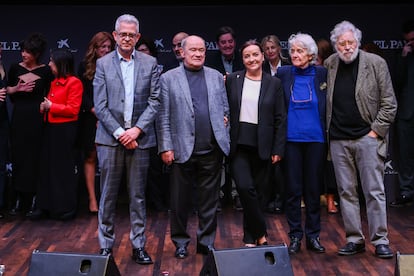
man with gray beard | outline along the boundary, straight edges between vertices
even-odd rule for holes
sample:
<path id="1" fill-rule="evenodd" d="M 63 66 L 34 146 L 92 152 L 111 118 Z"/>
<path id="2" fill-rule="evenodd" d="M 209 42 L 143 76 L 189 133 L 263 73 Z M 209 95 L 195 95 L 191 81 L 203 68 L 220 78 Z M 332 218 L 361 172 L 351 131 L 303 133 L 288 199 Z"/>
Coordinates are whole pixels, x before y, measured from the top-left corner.
<path id="1" fill-rule="evenodd" d="M 386 198 L 384 184 L 384 163 L 387 153 L 388 130 L 396 115 L 397 105 L 389 71 L 386 61 L 378 55 L 365 52 L 359 49 L 361 42 L 362 35 L 361 31 L 348 21 L 341 21 L 331 32 L 331 42 L 337 52 L 331 56 L 323 63 L 328 70 L 327 83 L 327 102 L 326 110 L 330 152 L 337 181 L 341 210 L 346 236 L 346 245 L 338 250 L 339 255 L 353 255 L 365 251 L 365 237 L 362 230 L 358 186 L 359 180 L 365 197 L 370 243 L 375 246 L 375 255 L 380 258 L 393 258 L 393 253 L 389 246 L 387 223 Z"/>

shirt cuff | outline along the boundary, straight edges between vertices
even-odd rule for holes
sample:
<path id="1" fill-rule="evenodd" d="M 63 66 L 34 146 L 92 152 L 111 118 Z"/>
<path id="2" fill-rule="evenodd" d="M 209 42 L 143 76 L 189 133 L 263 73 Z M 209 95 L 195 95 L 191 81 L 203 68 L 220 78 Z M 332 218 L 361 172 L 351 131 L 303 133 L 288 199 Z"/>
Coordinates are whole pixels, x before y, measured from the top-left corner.
<path id="1" fill-rule="evenodd" d="M 119 138 L 125 131 L 122 127 L 121 127 L 120 127 L 114 131 L 113 135 L 117 141 Z"/>

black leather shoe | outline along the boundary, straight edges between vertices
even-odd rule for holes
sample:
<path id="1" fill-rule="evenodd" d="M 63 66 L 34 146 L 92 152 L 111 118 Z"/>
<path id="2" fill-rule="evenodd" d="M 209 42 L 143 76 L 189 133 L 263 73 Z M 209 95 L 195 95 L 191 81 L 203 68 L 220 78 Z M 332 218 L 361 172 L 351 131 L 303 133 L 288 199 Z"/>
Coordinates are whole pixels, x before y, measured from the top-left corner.
<path id="1" fill-rule="evenodd" d="M 3 219 L 4 218 L 4 214 L 2 213 L 0 213 L 0 219 Z"/>
<path id="2" fill-rule="evenodd" d="M 284 211 L 284 201 L 281 195 L 279 194 L 277 194 L 275 199 L 274 202 L 274 212 L 277 214 L 282 214 Z"/>
<path id="3" fill-rule="evenodd" d="M 12 216 L 16 216 L 21 214 L 22 210 L 20 209 L 13 208 L 9 210 L 8 214 Z"/>
<path id="4" fill-rule="evenodd" d="M 68 212 L 57 214 L 55 214 L 51 215 L 51 218 L 58 220 L 66 221 L 74 219 L 76 215 L 76 210 L 73 210 Z"/>
<path id="5" fill-rule="evenodd" d="M 306 243 L 307 249 L 312 251 L 315 252 L 319 253 L 323 253 L 325 252 L 325 248 L 320 244 L 320 240 L 318 236 L 317 238 L 307 239 Z"/>
<path id="6" fill-rule="evenodd" d="M 178 248 L 177 246 L 175 253 L 175 257 L 179 259 L 183 259 L 187 257 L 188 255 L 188 251 L 186 246 L 179 246 Z"/>
<path id="7" fill-rule="evenodd" d="M 295 254 L 299 252 L 300 251 L 301 243 L 300 239 L 296 237 L 292 236 L 290 239 L 290 244 L 288 248 L 288 253 L 291 254 Z"/>
<path id="8" fill-rule="evenodd" d="M 198 254 L 209 255 L 207 254 L 211 251 L 214 251 L 215 250 L 213 245 L 210 245 L 206 246 L 199 243 L 197 243 L 197 247 L 196 252 Z"/>
<path id="9" fill-rule="evenodd" d="M 101 250 L 100 248 L 99 254 L 103 256 L 107 256 L 112 254 L 112 249 L 110 248 L 102 248 Z"/>
<path id="10" fill-rule="evenodd" d="M 366 251 L 365 250 L 365 244 L 356 244 L 352 242 L 349 242 L 342 248 L 338 250 L 338 254 L 340 255 L 349 256 L 347 255 L 352 255 Z"/>
<path id="11" fill-rule="evenodd" d="M 397 208 L 402 207 L 409 206 L 413 204 L 413 198 L 407 197 L 406 195 L 402 195 L 399 197 L 394 201 L 390 203 L 390 207 L 395 207 Z"/>
<path id="12" fill-rule="evenodd" d="M 283 214 L 284 212 L 283 208 L 279 207 L 275 207 L 273 213 L 278 214 Z"/>
<path id="13" fill-rule="evenodd" d="M 13 207 L 9 210 L 8 214 L 12 216 L 16 216 L 21 214 L 22 210 L 21 206 L 21 202 L 19 196 L 18 197 L 13 205 Z"/>
<path id="14" fill-rule="evenodd" d="M 283 205 L 282 203 L 277 201 L 278 200 L 272 200 L 272 202 L 271 200 L 267 206 L 266 205 L 265 212 L 272 214 L 282 214 L 284 212 L 282 207 Z"/>
<path id="15" fill-rule="evenodd" d="M 389 247 L 389 245 L 383 244 L 379 244 L 378 246 L 377 244 L 375 251 L 375 255 L 380 258 L 392 258 L 394 255 L 392 251 Z"/>
<path id="16" fill-rule="evenodd" d="M 46 213 L 41 209 L 35 209 L 35 210 L 31 212 L 30 216 L 27 217 L 31 219 L 29 220 L 38 220 L 42 219 L 46 217 Z"/>
<path id="17" fill-rule="evenodd" d="M 28 210 L 30 211 L 26 212 L 25 217 L 30 218 L 32 218 L 30 217 L 34 214 L 32 213 L 36 210 Z"/>
<path id="18" fill-rule="evenodd" d="M 153 262 L 151 258 L 148 254 L 143 248 L 132 249 L 132 258 L 136 263 L 145 265 L 146 264 L 152 264 Z"/>

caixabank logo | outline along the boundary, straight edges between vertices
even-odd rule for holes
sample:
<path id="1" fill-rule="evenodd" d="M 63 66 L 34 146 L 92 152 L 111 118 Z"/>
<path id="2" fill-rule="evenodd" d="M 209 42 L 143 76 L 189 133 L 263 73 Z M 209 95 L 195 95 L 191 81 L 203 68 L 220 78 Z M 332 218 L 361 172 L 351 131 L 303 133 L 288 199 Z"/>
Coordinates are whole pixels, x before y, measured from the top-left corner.
<path id="1" fill-rule="evenodd" d="M 156 48 L 159 54 L 160 53 L 168 53 L 172 52 L 172 48 L 165 48 L 164 43 L 164 38 L 158 38 L 160 39 L 155 39 L 154 42 Z"/>
<path id="2" fill-rule="evenodd" d="M 69 38 L 64 38 L 66 39 L 61 39 L 57 40 L 56 45 L 57 43 L 57 48 L 61 49 L 64 48 L 70 49 L 70 51 L 74 53 L 78 52 L 78 49 L 74 49 L 70 46 L 69 42 Z"/>
<path id="3" fill-rule="evenodd" d="M 384 171 L 385 175 L 394 175 L 398 174 L 398 171 L 394 168 L 393 161 L 394 160 L 390 159 L 385 162 L 385 166 Z"/>

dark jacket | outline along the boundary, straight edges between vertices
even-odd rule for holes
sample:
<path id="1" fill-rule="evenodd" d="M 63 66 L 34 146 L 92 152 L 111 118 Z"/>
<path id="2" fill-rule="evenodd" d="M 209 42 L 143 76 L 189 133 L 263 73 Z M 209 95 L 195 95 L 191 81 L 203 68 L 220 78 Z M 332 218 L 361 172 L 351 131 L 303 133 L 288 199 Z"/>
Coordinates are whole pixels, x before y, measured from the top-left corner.
<path id="1" fill-rule="evenodd" d="M 286 111 L 283 96 L 283 90 L 281 82 L 278 78 L 274 77 L 267 73 L 263 73 L 261 83 L 259 102 L 259 108 L 257 132 L 258 146 L 258 154 L 262 160 L 271 159 L 271 155 L 279 155 L 283 157 L 286 140 Z M 226 87 L 230 111 L 230 138 L 231 142 L 230 149 L 230 158 L 235 151 L 237 146 L 237 140 L 239 132 L 239 120 L 243 87 L 246 70 L 241 70 L 228 75 L 226 81 Z"/>
<path id="2" fill-rule="evenodd" d="M 222 56 L 220 51 L 215 51 L 213 52 L 209 52 L 206 57 L 205 65 L 212 68 L 216 69 L 224 75 L 226 74 L 226 73 L 222 60 L 221 56 Z M 241 55 L 236 50 L 234 54 L 233 67 L 233 72 L 239 71 L 244 69 L 244 64 L 243 66 Z"/>

